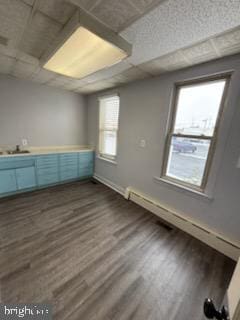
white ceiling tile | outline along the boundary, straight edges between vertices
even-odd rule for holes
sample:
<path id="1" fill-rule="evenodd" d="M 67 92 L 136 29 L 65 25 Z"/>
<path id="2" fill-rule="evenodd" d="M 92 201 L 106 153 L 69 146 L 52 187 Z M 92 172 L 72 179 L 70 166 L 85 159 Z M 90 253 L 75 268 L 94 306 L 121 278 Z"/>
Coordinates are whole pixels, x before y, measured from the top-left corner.
<path id="1" fill-rule="evenodd" d="M 82 87 L 78 88 L 73 90 L 72 91 L 82 94 L 87 94 L 96 92 L 101 90 L 102 89 L 97 90 L 92 88 Z"/>
<path id="2" fill-rule="evenodd" d="M 188 60 L 187 55 L 183 54 L 182 50 L 180 50 L 163 56 L 150 61 L 139 65 L 139 68 L 153 75 L 158 75 L 166 72 L 175 70 L 187 67 L 191 65 L 191 62 Z M 190 57 L 190 50 L 188 53 Z"/>
<path id="3" fill-rule="evenodd" d="M 78 88 L 79 88 L 79 86 L 75 86 L 72 82 L 69 82 L 62 85 L 62 86 L 64 89 L 72 91 Z"/>
<path id="4" fill-rule="evenodd" d="M 239 26 L 240 17 L 239 0 L 223 0 L 219 1 L 207 0 L 202 1 L 194 0 L 169 0 L 163 2 L 153 10 L 136 21 L 122 32 L 120 35 L 133 44 L 133 53 L 130 59 L 131 63 L 137 65 L 186 47 L 205 40 L 225 31 Z"/>
<path id="5" fill-rule="evenodd" d="M 22 61 L 19 60 L 14 64 L 13 71 L 10 73 L 14 76 L 20 78 L 29 78 L 33 75 L 37 68 L 37 66 L 32 64 L 26 63 Z"/>
<path id="6" fill-rule="evenodd" d="M 15 58 L 22 61 L 30 64 L 39 65 L 39 60 L 36 58 L 21 51 L 10 47 L 6 46 L 0 44 L 0 54 L 2 54 L 10 57 Z"/>
<path id="7" fill-rule="evenodd" d="M 194 64 L 207 61 L 218 58 L 218 55 L 210 41 L 208 40 L 185 49 L 181 50 L 183 54 L 186 58 L 189 61 L 193 64 Z"/>
<path id="8" fill-rule="evenodd" d="M 3 45 L 0 44 L 0 54 L 1 54 L 14 58 L 17 56 L 18 51 L 16 49 Z"/>
<path id="9" fill-rule="evenodd" d="M 0 35 L 8 39 L 8 45 L 11 47 L 15 47 L 20 39 L 26 24 L 27 19 L 30 17 L 31 11 L 31 7 L 22 2 L 18 0 L 0 0 Z"/>
<path id="10" fill-rule="evenodd" d="M 99 2 L 99 0 L 67 0 L 71 3 L 77 6 L 86 10 L 90 10 L 96 3 L 97 2 Z"/>
<path id="11" fill-rule="evenodd" d="M 75 9 L 73 5 L 69 3 L 65 0 L 50 0 L 52 1 L 46 0 L 38 0 L 38 4 L 37 8 L 42 12 L 52 18 L 63 24 L 65 24 L 74 13 Z"/>
<path id="12" fill-rule="evenodd" d="M 81 88 L 79 88 L 75 90 L 72 90 L 77 93 L 84 94 L 88 94 L 96 92 L 98 90 L 93 90 Z"/>
<path id="13" fill-rule="evenodd" d="M 56 87 L 62 87 L 67 84 L 71 81 L 69 78 L 60 76 L 57 76 L 57 77 L 53 79 L 48 82 L 47 81 L 47 85 L 53 86 Z"/>
<path id="14" fill-rule="evenodd" d="M 77 88 L 84 87 L 82 86 L 89 84 L 86 81 L 82 80 L 74 80 L 76 79 L 69 81 L 69 83 L 66 83 L 64 86 L 65 89 L 72 90 L 79 89 Z"/>
<path id="15" fill-rule="evenodd" d="M 17 59 L 23 62 L 37 66 L 39 66 L 39 59 L 36 58 L 21 51 L 20 50 L 17 54 Z"/>
<path id="16" fill-rule="evenodd" d="M 139 79 L 143 79 L 151 76 L 150 75 L 150 74 L 145 72 L 142 70 L 136 67 L 133 67 L 117 75 L 113 76 L 113 79 L 118 83 L 126 83 Z"/>
<path id="17" fill-rule="evenodd" d="M 121 73 L 123 75 L 130 79 L 143 79 L 150 76 L 149 75 L 149 74 L 143 71 L 136 67 L 133 67 Z"/>
<path id="18" fill-rule="evenodd" d="M 118 30 L 131 19 L 135 16 L 138 16 L 139 14 L 138 10 L 126 0 L 102 0 L 100 3 L 95 6 L 91 12 L 93 14 L 99 19 L 106 24 L 111 28 L 114 30 Z"/>
<path id="19" fill-rule="evenodd" d="M 180 1 L 174 0 L 77 0 L 37 0 L 37 9 L 24 34 L 23 31 L 30 16 L 34 0 L 0 0 L 0 72 L 9 73 L 21 77 L 30 77 L 32 81 L 62 87 L 69 90 L 84 90 L 88 92 L 95 92 L 120 84 L 178 69 L 217 58 L 217 57 L 240 52 L 240 30 L 239 23 L 240 19 L 239 0 L 233 0 L 216 2 L 209 0 L 202 2 L 191 0 L 184 0 Z M 67 78 L 41 68 L 38 60 L 44 52 L 53 42 L 63 25 L 75 10 L 75 6 L 79 6 L 90 12 L 94 16 L 115 30 L 118 30 L 154 7 L 156 8 L 141 18 L 120 34 L 133 43 L 133 52 L 132 56 L 118 64 L 95 73 L 81 80 Z M 7 45 L 1 44 L 1 37 L 10 39 Z M 14 48 L 23 34 L 23 39 L 19 48 Z"/>
<path id="20" fill-rule="evenodd" d="M 34 72 L 34 73 L 31 78 L 32 81 L 37 82 L 42 84 L 46 83 L 57 76 L 56 74 L 47 70 L 40 68 Z"/>
<path id="21" fill-rule="evenodd" d="M 131 68 L 132 66 L 126 61 L 128 60 L 123 60 L 123 61 L 110 67 L 106 68 L 84 78 L 82 79 L 86 82 L 90 83 L 98 81 L 107 79 L 124 71 Z"/>
<path id="22" fill-rule="evenodd" d="M 164 1 L 165 0 L 130 0 L 132 3 L 142 11 L 145 11 L 150 9 L 151 8 Z"/>
<path id="23" fill-rule="evenodd" d="M 2 36 L 1 34 L 0 37 L 0 45 L 2 45 L 7 46 L 8 44 L 8 39 L 7 38 Z"/>
<path id="24" fill-rule="evenodd" d="M 20 0 L 27 4 L 31 6 L 33 6 L 35 1 L 36 0 Z"/>
<path id="25" fill-rule="evenodd" d="M 82 87 L 77 90 L 77 92 L 87 93 L 91 92 L 98 91 L 114 87 L 116 84 L 115 82 L 109 81 L 97 81 L 99 82 L 92 83 Z"/>
<path id="26" fill-rule="evenodd" d="M 11 71 L 13 66 L 16 61 L 15 59 L 4 55 L 0 54 L 0 73 L 9 74 L 10 74 Z"/>
<path id="27" fill-rule="evenodd" d="M 40 58 L 43 53 L 46 49 L 53 41 L 60 30 L 62 26 L 61 24 L 56 22 L 44 15 L 37 11 L 32 20 L 31 25 L 26 32 L 23 40 L 21 44 L 20 49 L 29 54 L 35 57 Z"/>
<path id="28" fill-rule="evenodd" d="M 148 62 L 141 64 L 138 66 L 140 69 L 153 75 L 157 75 L 163 73 L 167 71 L 167 69 L 164 69 L 161 64 L 158 63 L 157 59 L 155 59 Z"/>
<path id="29" fill-rule="evenodd" d="M 165 70 L 170 71 L 175 70 L 186 67 L 190 65 L 187 61 L 183 54 L 179 51 L 177 51 L 161 57 L 160 57 L 154 60 L 154 61 L 159 68 Z"/>
<path id="30" fill-rule="evenodd" d="M 215 45 L 222 55 L 225 55 L 232 54 L 240 52 L 240 28 L 238 28 L 236 29 L 224 34 L 217 37 L 213 40 Z"/>

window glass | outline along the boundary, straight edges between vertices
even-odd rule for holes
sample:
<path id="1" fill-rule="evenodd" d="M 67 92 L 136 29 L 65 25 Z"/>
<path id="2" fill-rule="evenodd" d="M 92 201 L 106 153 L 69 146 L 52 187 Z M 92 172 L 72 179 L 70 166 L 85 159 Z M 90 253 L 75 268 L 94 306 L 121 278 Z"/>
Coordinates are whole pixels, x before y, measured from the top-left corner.
<path id="1" fill-rule="evenodd" d="M 174 131 L 176 133 L 186 134 L 193 135 L 201 135 L 212 136 L 214 131 L 215 126 L 222 97 L 225 84 L 225 80 L 215 82 L 202 84 L 186 87 L 181 88 L 179 92 L 176 119 Z"/>
<path id="2" fill-rule="evenodd" d="M 115 156 L 116 154 L 117 140 L 116 131 L 102 131 L 101 135 L 102 135 L 101 139 L 102 141 L 101 146 L 102 144 L 101 152 L 106 155 Z"/>
<path id="3" fill-rule="evenodd" d="M 100 99 L 99 118 L 99 154 L 103 157 L 114 159 L 117 153 L 117 134 L 118 130 L 119 108 L 119 96 L 113 96 L 109 97 L 104 97 Z"/>
<path id="4" fill-rule="evenodd" d="M 208 156 L 210 141 L 206 140 L 172 137 L 171 144 L 169 154 L 169 159 L 166 173 L 170 177 L 189 183 L 190 183 L 200 187 L 203 176 L 206 162 Z"/>
<path id="5" fill-rule="evenodd" d="M 219 120 L 219 114 L 223 99 L 224 91 L 227 80 L 226 77 L 218 80 L 209 80 L 205 82 L 201 81 L 190 85 L 186 85 L 178 86 L 176 104 L 174 107 L 173 122 L 170 127 L 170 131 L 168 137 L 166 150 L 168 151 L 165 155 L 163 172 L 163 176 L 184 185 L 189 184 L 190 187 L 196 187 L 202 190 L 205 185 L 207 180 L 208 166 L 210 166 L 210 157 L 213 152 L 213 148 L 216 137 L 216 127 Z"/>

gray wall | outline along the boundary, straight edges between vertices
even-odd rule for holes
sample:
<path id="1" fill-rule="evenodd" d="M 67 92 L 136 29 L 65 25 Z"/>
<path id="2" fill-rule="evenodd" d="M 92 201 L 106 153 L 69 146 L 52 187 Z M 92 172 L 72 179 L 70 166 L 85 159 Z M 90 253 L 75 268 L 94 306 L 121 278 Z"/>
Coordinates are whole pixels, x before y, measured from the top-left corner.
<path id="1" fill-rule="evenodd" d="M 81 95 L 54 88 L 41 85 L 3 75 L 0 75 L 0 146 L 5 145 L 12 145 L 21 144 L 21 138 L 27 138 L 30 146 L 54 146 L 83 144 L 87 144 L 87 118 L 86 101 Z"/>
<path id="2" fill-rule="evenodd" d="M 133 83 L 114 90 L 106 91 L 107 94 L 119 91 L 121 100 L 120 111 L 120 121 L 117 166 L 96 158 L 96 174 L 109 180 L 122 188 L 131 186 L 152 197 L 159 200 L 162 204 L 166 205 L 180 212 L 232 240 L 240 242 L 240 169 L 235 168 L 240 152 L 240 56 L 234 56 L 158 77 Z M 232 77 L 227 103 L 220 129 L 220 133 L 209 179 L 208 192 L 212 200 L 207 199 L 202 197 L 169 185 L 163 182 L 158 182 L 153 178 L 160 175 L 162 163 L 165 138 L 171 98 L 174 82 L 234 69 L 235 71 Z M 94 146 L 98 144 L 98 94 L 88 97 L 88 142 Z M 141 139 L 146 139 L 146 148 L 140 148 L 139 143 Z"/>

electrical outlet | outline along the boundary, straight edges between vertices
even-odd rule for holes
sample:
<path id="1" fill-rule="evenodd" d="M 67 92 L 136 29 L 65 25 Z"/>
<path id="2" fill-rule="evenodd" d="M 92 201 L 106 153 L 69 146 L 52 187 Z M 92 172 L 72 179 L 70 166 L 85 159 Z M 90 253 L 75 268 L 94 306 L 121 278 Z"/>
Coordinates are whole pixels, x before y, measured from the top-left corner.
<path id="1" fill-rule="evenodd" d="M 23 146 L 27 146 L 28 144 L 28 143 L 27 139 L 22 139 L 22 144 Z"/>
<path id="2" fill-rule="evenodd" d="M 142 139 L 141 141 L 140 139 L 140 147 L 145 148 L 146 146 L 146 140 Z"/>

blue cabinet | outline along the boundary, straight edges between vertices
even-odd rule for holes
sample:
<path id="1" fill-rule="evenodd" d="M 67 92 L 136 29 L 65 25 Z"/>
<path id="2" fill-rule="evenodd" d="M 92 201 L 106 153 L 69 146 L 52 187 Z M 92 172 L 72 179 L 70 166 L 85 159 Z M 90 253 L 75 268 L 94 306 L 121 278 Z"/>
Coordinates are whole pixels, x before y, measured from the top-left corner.
<path id="1" fill-rule="evenodd" d="M 59 174 L 58 155 L 53 154 L 55 155 L 38 156 L 36 159 L 36 166 L 37 180 L 39 187 L 47 185 L 55 184 L 59 182 Z"/>
<path id="2" fill-rule="evenodd" d="M 81 178 L 85 178 L 90 177 L 93 175 L 94 161 L 94 156 L 93 152 L 81 152 L 83 153 L 79 153 L 79 177 Z"/>
<path id="3" fill-rule="evenodd" d="M 35 167 L 27 167 L 25 168 L 20 168 L 16 169 L 16 174 L 17 184 L 18 190 L 27 189 L 33 188 L 37 186 L 36 180 Z"/>
<path id="4" fill-rule="evenodd" d="M 30 156 L 4 157 L 0 158 L 0 197 L 26 190 L 30 190 L 60 183 L 67 181 L 88 178 L 93 175 L 94 160 L 94 153 L 91 151 L 85 151 L 83 152 L 77 152 L 58 154 L 53 154 L 34 156 L 28 155 Z"/>
<path id="5" fill-rule="evenodd" d="M 5 193 L 10 193 L 16 191 L 17 189 L 16 179 L 15 170 L 11 170 L 11 169 L 9 170 L 0 170 L 0 193 L 4 194 Z"/>
<path id="6" fill-rule="evenodd" d="M 60 175 L 60 181 L 64 181 L 68 180 L 77 179 L 78 177 L 78 153 L 70 153 L 66 154 L 61 154 L 59 157 Z"/>

